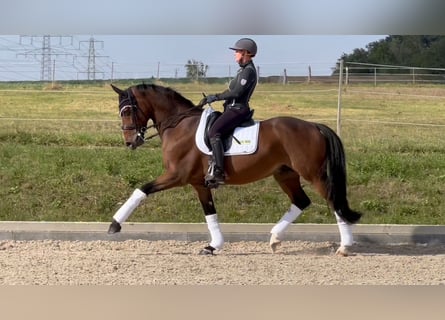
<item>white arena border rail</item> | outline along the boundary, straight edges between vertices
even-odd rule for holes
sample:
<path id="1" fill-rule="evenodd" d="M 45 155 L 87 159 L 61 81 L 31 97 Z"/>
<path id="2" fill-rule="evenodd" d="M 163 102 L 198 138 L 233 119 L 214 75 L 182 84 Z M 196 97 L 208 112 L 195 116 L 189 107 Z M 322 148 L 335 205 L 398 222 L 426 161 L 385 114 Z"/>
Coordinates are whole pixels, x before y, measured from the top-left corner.
<path id="1" fill-rule="evenodd" d="M 0 241 L 14 240 L 19 241 L 48 240 L 73 241 L 110 241 L 143 240 L 155 241 L 164 240 L 171 240 L 192 242 L 199 241 L 208 241 L 209 237 L 206 223 L 125 223 L 120 233 L 112 235 L 107 234 L 109 223 L 99 222 L 34 222 L 6 221 L 0 223 Z M 358 224 L 353 227 L 354 238 L 355 242 L 365 244 L 395 245 L 400 244 L 435 245 L 445 244 L 445 225 L 378 225 Z M 339 232 L 336 224 L 292 224 L 282 239 L 286 241 L 339 242 Z M 232 242 L 247 241 L 261 241 L 268 242 L 273 224 L 264 224 L 222 223 L 221 228 L 226 241 Z"/>

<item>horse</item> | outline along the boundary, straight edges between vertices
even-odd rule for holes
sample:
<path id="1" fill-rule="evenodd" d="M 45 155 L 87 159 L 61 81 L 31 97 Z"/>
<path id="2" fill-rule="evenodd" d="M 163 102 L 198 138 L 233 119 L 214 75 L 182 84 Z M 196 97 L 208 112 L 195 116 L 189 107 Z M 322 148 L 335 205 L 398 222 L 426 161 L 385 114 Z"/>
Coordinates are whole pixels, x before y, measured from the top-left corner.
<path id="1" fill-rule="evenodd" d="M 279 116 L 259 121 L 258 146 L 255 152 L 248 155 L 226 156 L 224 171 L 226 175 L 225 185 L 243 185 L 272 176 L 290 200 L 290 208 L 272 228 L 269 243 L 273 254 L 282 242 L 286 228 L 296 220 L 311 203 L 301 184 L 301 178 L 307 181 L 323 197 L 334 212 L 340 235 L 340 245 L 335 254 L 347 256 L 353 243 L 352 226 L 358 222 L 362 214 L 350 208 L 347 197 L 346 166 L 344 147 L 338 135 L 326 125 L 287 116 Z M 195 133 L 205 106 L 195 104 L 180 93 L 168 87 L 154 84 L 138 84 L 123 90 L 111 84 L 112 89 L 119 95 L 119 114 L 121 118 L 123 138 L 127 147 L 135 149 L 144 143 L 148 121 L 151 120 L 161 140 L 164 171 L 159 177 L 135 189 L 131 195 L 114 215 L 108 230 L 109 235 L 120 232 L 123 224 L 142 201 L 151 194 L 173 188 L 191 185 L 195 191 L 202 207 L 210 236 L 210 242 L 198 253 L 211 256 L 223 248 L 224 240 L 220 227 L 211 189 L 206 186 L 204 178 L 208 170 L 209 157 L 198 149 L 195 142 Z"/>

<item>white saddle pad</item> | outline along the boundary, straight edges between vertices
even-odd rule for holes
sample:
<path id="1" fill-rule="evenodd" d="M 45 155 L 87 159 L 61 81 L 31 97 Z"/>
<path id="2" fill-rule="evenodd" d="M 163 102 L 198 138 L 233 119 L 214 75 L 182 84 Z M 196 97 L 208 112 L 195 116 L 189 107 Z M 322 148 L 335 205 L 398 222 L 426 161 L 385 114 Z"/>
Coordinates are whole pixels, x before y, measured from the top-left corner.
<path id="1" fill-rule="evenodd" d="M 225 155 L 247 155 L 256 152 L 258 144 L 259 122 L 256 120 L 254 125 L 247 127 L 239 127 L 235 129 L 233 135 L 237 140 L 232 137 L 232 143 L 230 148 L 225 153 Z M 208 155 L 213 154 L 206 145 L 204 141 L 204 132 L 207 118 L 211 113 L 215 111 L 213 108 L 209 107 L 203 111 L 195 136 L 196 145 L 200 151 Z"/>

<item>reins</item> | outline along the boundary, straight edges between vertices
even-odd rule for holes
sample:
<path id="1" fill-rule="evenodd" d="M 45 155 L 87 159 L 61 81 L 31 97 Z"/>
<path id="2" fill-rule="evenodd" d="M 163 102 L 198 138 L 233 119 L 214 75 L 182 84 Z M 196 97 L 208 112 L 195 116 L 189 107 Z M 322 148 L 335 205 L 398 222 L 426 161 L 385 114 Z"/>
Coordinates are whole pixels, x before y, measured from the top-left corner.
<path id="1" fill-rule="evenodd" d="M 150 129 L 154 127 L 157 131 L 157 132 L 147 137 L 144 137 L 144 141 L 147 141 L 159 135 L 160 135 L 158 130 L 156 124 L 153 124 L 147 127 L 146 128 L 144 132 L 144 133 Z"/>
<path id="2" fill-rule="evenodd" d="M 122 105 L 124 101 L 128 101 L 120 110 L 120 114 L 122 117 L 122 111 L 129 107 L 132 109 L 133 125 L 129 126 L 122 126 L 122 130 L 136 130 L 141 139 L 142 138 L 145 142 L 157 136 L 162 136 L 163 132 L 167 129 L 176 127 L 183 119 L 189 117 L 202 111 L 202 107 L 200 108 L 197 106 L 190 108 L 183 112 L 171 115 L 161 122 L 155 123 L 149 126 L 137 127 L 137 111 L 139 110 L 145 118 L 149 118 L 142 109 L 140 109 L 135 98 L 133 94 L 130 90 L 127 90 L 128 97 L 120 103 Z M 145 132 L 152 128 L 155 128 L 157 132 L 145 138 Z"/>
<path id="3" fill-rule="evenodd" d="M 169 116 L 168 118 L 163 121 L 158 123 L 159 124 L 154 124 L 151 126 L 155 126 L 158 131 L 158 134 L 161 136 L 164 131 L 169 128 L 173 128 L 177 126 L 183 119 L 195 115 L 193 114 L 197 114 L 197 111 L 202 111 L 202 109 L 196 109 L 199 108 L 195 106 L 194 108 L 191 108 L 183 112 Z"/>

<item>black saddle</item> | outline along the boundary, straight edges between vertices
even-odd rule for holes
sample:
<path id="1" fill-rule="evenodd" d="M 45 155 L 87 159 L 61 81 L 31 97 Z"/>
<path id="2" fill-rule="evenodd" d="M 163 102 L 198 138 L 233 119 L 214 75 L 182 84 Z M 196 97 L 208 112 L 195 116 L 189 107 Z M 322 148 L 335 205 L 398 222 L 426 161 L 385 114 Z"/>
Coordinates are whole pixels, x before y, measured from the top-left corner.
<path id="1" fill-rule="evenodd" d="M 204 141 L 209 150 L 212 150 L 210 142 L 209 131 L 211 127 L 214 123 L 218 117 L 222 115 L 222 112 L 218 111 L 214 111 L 208 116 L 205 127 L 204 134 Z M 252 109 L 244 121 L 240 123 L 237 127 L 248 127 L 254 125 L 255 121 L 253 119 L 254 110 Z M 231 148 L 232 143 L 232 139 L 234 130 L 226 136 L 221 137 L 223 143 L 224 151 L 226 151 Z"/>

